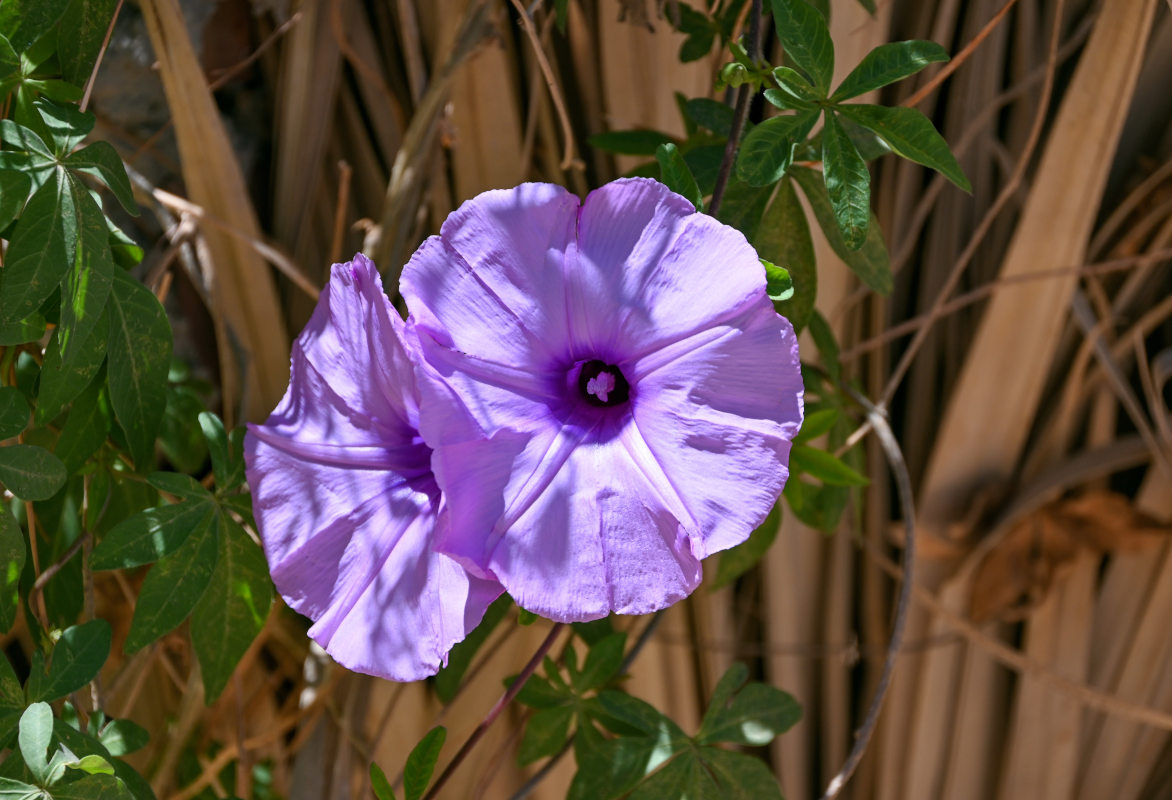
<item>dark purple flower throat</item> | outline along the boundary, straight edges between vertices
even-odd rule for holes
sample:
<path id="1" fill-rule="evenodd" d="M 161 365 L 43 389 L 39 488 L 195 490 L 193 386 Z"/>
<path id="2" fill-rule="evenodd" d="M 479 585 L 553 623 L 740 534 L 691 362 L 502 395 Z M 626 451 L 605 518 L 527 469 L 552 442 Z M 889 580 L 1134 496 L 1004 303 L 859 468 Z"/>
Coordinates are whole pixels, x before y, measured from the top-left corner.
<path id="1" fill-rule="evenodd" d="M 589 404 L 598 407 L 610 407 L 626 403 L 630 396 L 630 385 L 618 367 L 595 359 L 582 363 L 577 382 L 580 397 Z"/>

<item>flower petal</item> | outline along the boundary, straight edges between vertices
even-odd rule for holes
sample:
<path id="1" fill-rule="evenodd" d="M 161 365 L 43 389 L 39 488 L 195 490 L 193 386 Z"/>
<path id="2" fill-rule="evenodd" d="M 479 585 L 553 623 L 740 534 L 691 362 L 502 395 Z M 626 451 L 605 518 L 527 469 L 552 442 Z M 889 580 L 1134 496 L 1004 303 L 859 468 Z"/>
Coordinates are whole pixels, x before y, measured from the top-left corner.
<path id="1" fill-rule="evenodd" d="M 591 193 L 582 204 L 575 266 L 568 270 L 570 307 L 576 310 L 574 317 L 592 319 L 589 336 L 597 351 L 629 357 L 684 337 L 730 317 L 765 294 L 765 274 L 756 254 L 740 232 L 696 211 L 691 203 L 657 182 L 646 179 L 629 179 L 612 182 Z"/>
<path id="2" fill-rule="evenodd" d="M 251 426 L 245 444 L 248 477 L 254 500 L 254 511 L 274 582 L 291 607 L 316 621 L 309 633 L 338 661 L 353 669 L 398 680 L 415 680 L 438 671 L 449 649 L 472 629 L 502 588 L 496 581 L 470 577 L 457 563 L 431 548 L 441 497 L 430 468 L 431 451 L 419 437 L 414 367 L 404 339 L 405 326 L 388 303 L 373 265 L 360 255 L 353 263 L 334 265 L 331 281 L 294 349 L 289 390 L 264 426 Z"/>
<path id="3" fill-rule="evenodd" d="M 790 442 L 801 426 L 803 406 L 797 339 L 789 322 L 775 313 L 770 302 L 762 296 L 761 301 L 725 323 L 646 355 L 633 368 L 639 389 L 634 408 L 634 422 L 687 509 L 702 542 L 698 549 L 700 558 L 738 544 L 765 518 L 787 480 Z"/>
<path id="4" fill-rule="evenodd" d="M 580 621 L 600 618 L 610 613 L 643 614 L 667 607 L 691 593 L 701 580 L 701 567 L 684 525 L 666 505 L 660 492 L 634 462 L 619 436 L 602 441 L 584 442 L 573 448 L 560 466 L 550 463 L 553 473 L 541 476 L 542 489 L 503 534 L 489 558 L 491 569 L 521 607 L 557 621 Z"/>
<path id="5" fill-rule="evenodd" d="M 392 471 L 350 468 L 309 462 L 254 436 L 248 439 L 249 479 L 254 491 L 254 506 L 274 583 L 292 608 L 316 621 L 308 633 L 340 663 L 353 670 L 401 681 L 417 680 L 435 673 L 446 661 L 447 652 L 478 623 L 488 605 L 502 590 L 498 583 L 471 577 L 456 562 L 430 549 L 439 495 L 430 477 L 408 481 Z"/>
<path id="6" fill-rule="evenodd" d="M 575 235 L 578 199 L 558 185 L 530 183 L 508 190 L 489 191 L 466 202 L 445 221 L 439 236 L 427 239 L 402 270 L 401 289 L 417 325 L 453 348 L 499 363 L 521 366 L 519 359 L 542 358 L 567 340 L 563 278 L 564 253 Z"/>

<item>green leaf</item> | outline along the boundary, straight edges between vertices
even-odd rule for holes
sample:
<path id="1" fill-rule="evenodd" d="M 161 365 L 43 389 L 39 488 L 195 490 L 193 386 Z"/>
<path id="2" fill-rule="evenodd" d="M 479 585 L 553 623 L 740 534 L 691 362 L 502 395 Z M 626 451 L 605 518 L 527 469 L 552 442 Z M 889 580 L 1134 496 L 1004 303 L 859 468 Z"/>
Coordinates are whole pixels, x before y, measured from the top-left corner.
<path id="1" fill-rule="evenodd" d="M 701 763 L 700 774 L 703 778 L 711 781 L 717 788 L 713 797 L 723 800 L 783 800 L 776 778 L 766 764 L 759 759 L 743 753 L 708 747 L 699 749 Z"/>
<path id="2" fill-rule="evenodd" d="M 199 424 L 207 441 L 208 447 L 212 462 L 214 476 L 217 488 L 222 489 L 229 487 L 231 467 L 232 467 L 227 434 L 223 424 L 219 417 L 209 412 L 204 411 L 197 416 Z"/>
<path id="3" fill-rule="evenodd" d="M 823 133 L 823 149 L 824 179 L 837 224 L 842 234 L 845 245 L 851 250 L 857 250 L 865 243 L 869 224 L 870 208 L 870 176 L 865 163 L 841 126 L 835 114 L 826 112 Z"/>
<path id="4" fill-rule="evenodd" d="M 14 495 L 24 500 L 46 500 L 56 494 L 64 484 L 67 477 L 66 468 L 58 458 L 44 448 L 33 445 L 15 444 L 0 448 L 0 483 L 7 487 Z"/>
<path id="5" fill-rule="evenodd" d="M 161 304 L 149 290 L 135 279 L 121 272 L 116 272 L 113 289 L 109 302 L 109 359 L 108 376 L 111 401 L 116 417 L 124 432 L 131 455 L 137 468 L 143 471 L 152 461 L 154 440 L 165 407 L 166 395 L 166 382 L 172 347 L 171 328 Z"/>
<path id="6" fill-rule="evenodd" d="M 696 98 L 687 100 L 685 107 L 686 116 L 697 125 L 723 137 L 730 135 L 734 118 L 734 109 L 726 104 L 709 98 Z"/>
<path id="7" fill-rule="evenodd" d="M 661 169 L 661 182 L 673 191 L 687 198 L 697 210 L 701 210 L 703 203 L 701 193 L 696 181 L 683 157 L 674 143 L 667 143 L 659 146 L 656 152 L 656 157 Z"/>
<path id="8" fill-rule="evenodd" d="M 19 390 L 13 387 L 0 387 L 0 440 L 11 438 L 20 434 L 27 426 L 30 416 L 28 403 Z"/>
<path id="9" fill-rule="evenodd" d="M 5 0 L 0 6 L 0 34 L 6 36 L 18 53 L 23 53 L 54 26 L 63 14 L 68 4 L 68 0 Z"/>
<path id="10" fill-rule="evenodd" d="M 61 282 L 70 265 L 76 237 L 76 223 L 72 199 L 62 170 L 58 170 L 33 195 L 16 225 L 7 251 L 4 268 L 0 273 L 0 295 L 5 299 L 0 311 L 0 318 L 12 322 L 23 319 L 36 310 Z"/>
<path id="11" fill-rule="evenodd" d="M 773 191 L 773 186 L 752 186 L 734 175 L 729 180 L 717 217 L 720 221 L 741 231 L 749 241 L 753 241 L 769 199 Z"/>
<path id="12" fill-rule="evenodd" d="M 853 250 L 847 246 L 838 227 L 822 175 L 810 169 L 796 167 L 791 170 L 791 175 L 803 191 L 829 243 L 836 253 L 867 286 L 875 291 L 885 295 L 891 292 L 893 283 L 888 252 L 883 241 L 881 229 L 873 214 L 869 218 L 867 238 L 862 246 Z"/>
<path id="13" fill-rule="evenodd" d="M 32 183 L 29 177 L 22 172 L 14 170 L 0 170 L 0 232 L 19 217 L 31 190 Z"/>
<path id="14" fill-rule="evenodd" d="M 137 216 L 139 212 L 123 162 L 111 145 L 103 141 L 98 141 L 76 151 L 64 159 L 64 164 L 70 168 L 97 178 L 110 188 L 121 205 L 129 214 Z M 108 0 L 74 0 L 74 2 L 108 2 Z"/>
<path id="15" fill-rule="evenodd" d="M 60 325 L 58 335 L 62 359 L 68 362 L 97 328 L 109 297 L 116 269 L 109 251 L 104 213 L 91 196 L 88 189 L 71 176 L 69 182 L 76 215 L 77 239 L 73 260 L 62 285 Z"/>
<path id="16" fill-rule="evenodd" d="M 7 36 L 0 34 L 0 80 L 19 71 L 20 65 L 20 58 Z"/>
<path id="17" fill-rule="evenodd" d="M 96 755 L 105 759 L 113 766 L 115 775 L 129 790 L 134 800 L 157 800 L 148 782 L 124 761 L 113 757 L 98 739 L 71 727 L 59 718 L 55 723 L 54 730 L 58 739 L 73 752 L 79 755 Z M 117 796 L 125 800 L 124 794 Z"/>
<path id="18" fill-rule="evenodd" d="M 826 99 L 824 94 L 815 89 L 805 78 L 796 71 L 788 67 L 777 67 L 771 72 L 780 89 L 776 90 L 766 90 L 766 99 L 772 104 L 783 109 L 798 109 L 803 110 L 817 107 Z"/>
<path id="19" fill-rule="evenodd" d="M 21 152 L 29 157 L 24 163 L 24 168 L 33 168 L 41 170 L 56 168 L 56 159 L 48 142 L 39 132 L 12 120 L 0 120 L 0 135 L 7 146 Z M 33 120 L 34 124 L 43 124 L 38 116 Z"/>
<path id="20" fill-rule="evenodd" d="M 214 523 L 215 504 L 209 500 L 191 501 L 149 509 L 123 520 L 106 533 L 91 555 L 91 565 L 94 570 L 126 569 L 155 562 L 176 552 L 190 536 L 200 530 L 201 534 Z"/>
<path id="21" fill-rule="evenodd" d="M 71 768 L 90 774 L 114 775 L 114 770 L 111 764 L 103 757 L 91 754 L 82 757 L 76 761 L 66 764 Z"/>
<path id="22" fill-rule="evenodd" d="M 20 603 L 19 584 L 26 557 L 26 546 L 22 532 L 6 506 L 0 504 L 0 629 L 0 634 L 10 631 L 15 623 L 17 613 Z M 6 705 L 7 692 L 4 684 L 6 673 L 0 667 L 0 707 Z M 7 668 L 7 674 L 12 673 L 5 657 L 0 656 Z"/>
<path id="23" fill-rule="evenodd" d="M 212 494 L 191 476 L 174 472 L 154 472 L 147 476 L 147 482 L 155 488 L 179 498 L 203 500 L 212 498 Z"/>
<path id="24" fill-rule="evenodd" d="M 777 32 L 787 55 L 795 65 L 809 76 L 813 85 L 825 95 L 829 92 L 834 66 L 834 49 L 826 19 L 804 0 L 770 0 Z"/>
<path id="25" fill-rule="evenodd" d="M 43 316 L 38 313 L 30 314 L 25 320 L 12 323 L 0 322 L 0 346 L 7 345 L 17 345 L 37 341 L 43 337 L 46 329 L 46 322 Z"/>
<path id="26" fill-rule="evenodd" d="M 394 792 L 392 787 L 384 772 L 377 764 L 372 762 L 370 766 L 370 779 L 373 792 L 375 796 L 376 800 L 395 800 Z"/>
<path id="27" fill-rule="evenodd" d="M 52 790 L 52 800 L 135 800 L 134 796 L 120 779 L 114 775 L 96 774 L 88 776 L 76 782 L 54 786 Z"/>
<path id="28" fill-rule="evenodd" d="M 793 697 L 784 691 L 763 683 L 750 683 L 738 692 L 727 707 L 720 706 L 715 713 L 705 718 L 705 722 L 696 738 L 697 743 L 731 742 L 751 746 L 762 746 L 768 744 L 778 735 L 793 727 L 801 718 L 802 712 L 801 707 Z"/>
<path id="29" fill-rule="evenodd" d="M 869 480 L 829 452 L 798 443 L 791 448 L 790 459 L 791 470 L 811 475 L 826 484 L 837 486 L 865 486 L 869 484 Z"/>
<path id="30" fill-rule="evenodd" d="M 794 115 L 785 115 L 771 118 L 757 125 L 745 138 L 741 145 L 736 164 L 737 175 L 751 186 L 766 186 L 775 183 L 786 173 L 792 163 L 794 147 L 806 137 L 818 118 L 818 111 L 814 109 Z"/>
<path id="31" fill-rule="evenodd" d="M 554 5 L 555 23 L 560 34 L 565 35 L 569 12 L 569 0 L 554 0 Z M 383 798 L 378 799 L 383 800 Z"/>
<path id="32" fill-rule="evenodd" d="M 218 513 L 219 540 L 219 557 L 207 588 L 192 612 L 191 639 L 201 666 L 206 702 L 211 703 L 217 698 L 232 675 L 238 663 L 262 629 L 272 601 L 272 586 L 265 557 L 261 549 L 228 514 Z"/>
<path id="33" fill-rule="evenodd" d="M 793 296 L 775 304 L 777 311 L 788 319 L 796 331 L 801 331 L 806 325 L 815 303 L 817 287 L 817 273 L 813 245 L 806 217 L 790 178 L 782 179 L 774 199 L 762 218 L 753 242 L 759 256 L 773 263 L 785 265 L 793 283 Z"/>
<path id="34" fill-rule="evenodd" d="M 53 728 L 53 717 L 51 707 L 45 702 L 33 702 L 21 716 L 19 727 L 19 747 L 25 763 L 39 783 L 44 784 L 48 775 L 47 751 L 51 741 Z"/>
<path id="35" fill-rule="evenodd" d="M 47 674 L 39 674 L 35 669 L 29 677 L 28 692 L 30 701 L 52 702 L 82 688 L 95 678 L 109 655 L 111 644 L 111 628 L 105 620 L 97 619 L 65 629 L 53 650 L 52 659 Z"/>
<path id="36" fill-rule="evenodd" d="M 51 338 L 46 349 L 41 371 L 40 386 L 33 418 L 38 425 L 46 425 L 60 414 L 96 377 L 106 356 L 107 337 L 100 324 L 89 337 L 78 345 L 68 362 L 63 361 L 60 350 L 58 333 Z"/>
<path id="37" fill-rule="evenodd" d="M 574 676 L 572 682 L 574 691 L 579 694 L 604 687 L 614 678 L 622 663 L 627 633 L 617 632 L 602 638 L 590 648 L 581 672 Z"/>
<path id="38" fill-rule="evenodd" d="M 830 98 L 834 103 L 849 99 L 913 75 L 931 63 L 949 61 L 948 51 L 933 41 L 912 40 L 884 44 L 872 49 L 842 82 Z"/>
<path id="39" fill-rule="evenodd" d="M 109 752 L 111 756 L 122 756 L 140 750 L 149 743 L 150 736 L 147 730 L 130 720 L 119 720 L 115 719 L 108 722 L 103 726 L 98 734 L 98 740 Z"/>
<path id="40" fill-rule="evenodd" d="M 775 505 L 766 518 L 750 535 L 748 539 L 736 546 L 721 553 L 717 566 L 716 573 L 709 586 L 710 591 L 715 591 L 728 585 L 759 563 L 775 540 L 779 532 L 780 520 L 780 507 Z"/>
<path id="41" fill-rule="evenodd" d="M 748 677 L 748 670 L 745 664 L 734 661 L 721 677 L 714 689 L 700 727 L 699 737 L 709 728 L 713 725 L 718 714 L 726 707 L 733 696 L 746 684 Z"/>
<path id="42" fill-rule="evenodd" d="M 405 800 L 419 800 L 424 794 L 431 779 L 438 758 L 446 737 L 446 727 L 438 726 L 427 733 L 413 749 L 406 760 L 403 783 Z"/>
<path id="43" fill-rule="evenodd" d="M 40 97 L 33 104 L 51 136 L 54 154 L 58 159 L 65 158 L 92 130 L 95 123 L 95 117 L 71 103 L 67 105 L 58 103 L 45 97 Z"/>
<path id="44" fill-rule="evenodd" d="M 117 0 L 72 0 L 58 28 L 58 57 L 64 79 L 78 86 L 84 86 L 88 81 L 114 13 Z"/>
<path id="45" fill-rule="evenodd" d="M 837 408 L 831 407 L 815 411 L 806 415 L 801 429 L 793 441 L 796 444 L 803 444 L 828 433 L 839 419 L 840 413 Z"/>
<path id="46" fill-rule="evenodd" d="M 24 692 L 12 666 L 6 655 L 0 654 L 0 709 L 8 711 L 17 710 L 23 713 L 26 703 Z M 0 741 L 7 741 L 7 733 L 0 733 Z"/>
<path id="47" fill-rule="evenodd" d="M 13 779 L 5 777 L 0 777 L 0 800 L 44 800 L 44 795 L 38 787 Z"/>
<path id="48" fill-rule="evenodd" d="M 55 455 L 60 459 L 70 474 L 80 471 L 88 458 L 105 442 L 111 426 L 112 417 L 103 379 L 98 379 L 91 383 L 83 393 L 75 400 L 54 450 Z"/>
<path id="49" fill-rule="evenodd" d="M 766 272 L 766 293 L 769 298 L 775 301 L 783 301 L 792 297 L 794 293 L 794 284 L 787 269 L 778 266 L 760 257 L 760 260 Z"/>
<path id="50" fill-rule="evenodd" d="M 140 591 L 130 629 L 124 644 L 124 651 L 128 654 L 134 653 L 175 628 L 187 618 L 209 586 L 218 561 L 218 536 L 214 525 L 206 525 L 193 531 L 176 551 L 159 561 L 148 573 Z"/>
<path id="51" fill-rule="evenodd" d="M 971 192 L 971 186 L 945 141 L 940 135 L 927 117 L 916 109 L 863 104 L 845 104 L 838 107 L 838 111 L 855 122 L 875 132 L 898 155 L 939 172 L 964 191 Z"/>
<path id="52" fill-rule="evenodd" d="M 473 658 L 505 616 L 513 604 L 511 598 L 504 593 L 490 605 L 479 624 L 464 640 L 456 644 L 449 653 L 447 665 L 434 678 L 434 689 L 439 700 L 445 704 L 450 703 L 457 693 L 463 677 Z"/>
<path id="53" fill-rule="evenodd" d="M 659 131 L 643 129 L 603 132 L 589 137 L 588 142 L 590 146 L 602 151 L 619 154 L 640 155 L 654 155 L 660 145 L 674 142 L 673 138 Z"/>
<path id="54" fill-rule="evenodd" d="M 518 766 L 524 766 L 555 754 L 565 745 L 569 732 L 569 728 L 575 714 L 574 707 L 567 705 L 562 705 L 535 711 L 526 723 L 525 730 L 517 755 Z"/>

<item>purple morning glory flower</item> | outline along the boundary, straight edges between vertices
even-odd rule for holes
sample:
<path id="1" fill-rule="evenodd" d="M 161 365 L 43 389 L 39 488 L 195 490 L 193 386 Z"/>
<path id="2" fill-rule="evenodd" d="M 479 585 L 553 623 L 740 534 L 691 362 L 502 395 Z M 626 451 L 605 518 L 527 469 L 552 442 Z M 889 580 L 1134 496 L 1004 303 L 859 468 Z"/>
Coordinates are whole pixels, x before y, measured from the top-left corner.
<path id="1" fill-rule="evenodd" d="M 636 614 L 662 609 L 688 595 L 700 582 L 702 558 L 744 541 L 774 505 L 786 479 L 790 441 L 800 427 L 803 410 L 797 343 L 791 324 L 773 310 L 758 256 L 739 232 L 695 211 L 690 202 L 653 180 L 633 179 L 610 183 L 580 201 L 558 185 L 532 184 L 483 194 L 464 204 L 421 246 L 403 271 L 401 288 L 411 310 L 420 345 L 420 431 L 434 449 L 433 468 L 449 507 L 436 546 L 482 577 L 498 579 L 521 607 L 558 621 L 589 620 L 614 612 Z"/>
<path id="2" fill-rule="evenodd" d="M 498 583 L 469 575 L 456 561 L 431 549 L 442 498 L 431 469 L 431 450 L 419 437 L 416 385 L 405 324 L 386 300 L 375 265 L 360 254 L 352 262 L 334 265 L 330 282 L 293 350 L 290 387 L 266 424 L 249 426 L 245 447 L 254 511 L 275 585 L 291 607 L 315 621 L 309 633 L 334 659 L 351 669 L 404 682 L 434 674 L 446 661 L 447 651 L 478 623 L 487 607 L 502 591 Z"/>

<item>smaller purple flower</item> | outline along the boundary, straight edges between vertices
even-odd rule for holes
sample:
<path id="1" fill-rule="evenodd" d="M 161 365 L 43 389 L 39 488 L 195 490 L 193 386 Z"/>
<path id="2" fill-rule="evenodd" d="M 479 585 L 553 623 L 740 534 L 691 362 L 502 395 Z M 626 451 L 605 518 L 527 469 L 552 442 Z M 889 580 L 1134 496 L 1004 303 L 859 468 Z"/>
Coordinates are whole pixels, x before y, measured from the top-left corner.
<path id="1" fill-rule="evenodd" d="M 479 575 L 498 579 L 521 607 L 558 621 L 652 612 L 682 599 L 699 585 L 702 558 L 744 541 L 772 508 L 786 480 L 790 442 L 800 427 L 803 411 L 797 338 L 766 295 L 764 268 L 743 234 L 694 209 L 691 203 L 655 181 L 631 178 L 603 186 L 581 201 L 561 187 L 541 183 L 485 193 L 463 204 L 411 258 L 400 281 L 419 338 L 420 432 L 434 449 L 433 468 L 449 505 L 436 545 Z"/>
<path id="2" fill-rule="evenodd" d="M 308 634 L 340 663 L 353 670 L 400 681 L 412 681 L 434 674 L 446 661 L 448 651 L 478 624 L 486 608 L 503 590 L 495 580 L 470 576 L 457 562 L 431 548 L 443 500 L 430 465 L 431 452 L 418 433 L 418 405 L 409 330 L 389 303 L 374 265 L 360 254 L 352 262 L 333 265 L 331 280 L 293 350 L 290 387 L 265 425 L 250 425 L 245 443 L 248 481 L 253 493 L 254 512 L 274 582 L 289 606 L 315 621 Z"/>

